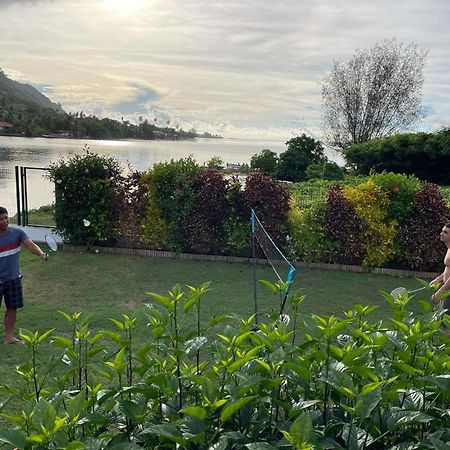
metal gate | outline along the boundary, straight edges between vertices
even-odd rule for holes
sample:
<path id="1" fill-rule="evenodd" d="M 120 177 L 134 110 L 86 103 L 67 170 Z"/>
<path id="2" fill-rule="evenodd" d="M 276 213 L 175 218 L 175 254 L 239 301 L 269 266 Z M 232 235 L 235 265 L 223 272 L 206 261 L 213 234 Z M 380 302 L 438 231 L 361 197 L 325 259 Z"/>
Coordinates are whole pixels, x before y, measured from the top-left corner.
<path id="1" fill-rule="evenodd" d="M 25 226 L 32 226 L 55 227 L 55 222 L 54 205 L 55 201 L 54 186 L 53 182 L 48 177 L 48 169 L 39 167 L 15 166 L 16 191 L 17 213 L 17 219 L 18 225 Z"/>

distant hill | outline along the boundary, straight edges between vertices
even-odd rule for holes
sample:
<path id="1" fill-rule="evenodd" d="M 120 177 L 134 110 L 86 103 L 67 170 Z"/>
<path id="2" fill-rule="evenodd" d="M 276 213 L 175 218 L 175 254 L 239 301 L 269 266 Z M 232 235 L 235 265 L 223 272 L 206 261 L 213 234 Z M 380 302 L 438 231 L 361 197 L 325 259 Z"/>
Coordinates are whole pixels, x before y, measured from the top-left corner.
<path id="1" fill-rule="evenodd" d="M 49 109 L 59 113 L 65 113 L 61 105 L 54 103 L 32 86 L 28 84 L 20 83 L 11 79 L 0 69 L 0 116 L 3 109 L 12 107 L 15 111 L 27 111 L 27 112 L 44 110 Z"/>
<path id="2" fill-rule="evenodd" d="M 55 104 L 31 85 L 20 83 L 11 79 L 0 69 L 0 121 L 6 122 L 8 126 L 0 126 L 0 135 L 19 136 L 31 136 L 102 139 L 143 139 L 147 140 L 158 139 L 174 140 L 179 139 L 188 139 L 196 137 L 221 137 L 205 133 L 201 135 L 194 130 L 186 131 L 180 128 L 158 127 L 146 119 L 137 124 L 131 123 L 127 120 L 119 121 L 107 118 L 100 119 L 92 115 L 87 115 L 82 112 L 71 113 L 67 114 L 59 104 Z"/>

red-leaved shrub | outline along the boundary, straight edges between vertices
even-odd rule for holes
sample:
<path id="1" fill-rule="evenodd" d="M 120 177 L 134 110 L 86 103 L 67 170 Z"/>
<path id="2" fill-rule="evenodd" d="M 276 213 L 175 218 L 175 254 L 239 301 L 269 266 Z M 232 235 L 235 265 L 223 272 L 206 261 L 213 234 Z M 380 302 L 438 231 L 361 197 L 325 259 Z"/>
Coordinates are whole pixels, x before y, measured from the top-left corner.
<path id="1" fill-rule="evenodd" d="M 229 213 L 229 205 L 227 197 L 228 183 L 220 172 L 213 170 L 200 170 L 193 181 L 192 189 L 194 193 L 194 208 L 191 214 L 187 216 L 181 226 L 182 234 L 182 239 L 184 250 L 199 253 L 220 253 L 223 246 L 223 242 L 225 238 L 224 227 L 224 222 Z"/>
<path id="2" fill-rule="evenodd" d="M 337 241 L 340 245 L 340 249 L 336 258 L 336 262 L 347 264 L 361 264 L 365 256 L 363 245 L 362 233 L 365 225 L 363 221 L 357 214 L 354 207 L 343 195 L 342 189 L 339 185 L 335 185 L 330 190 L 328 196 L 326 209 L 324 215 L 324 226 L 327 237 L 333 241 Z"/>
<path id="3" fill-rule="evenodd" d="M 247 208 L 248 220 L 250 220 L 250 210 L 253 209 L 264 227 L 276 244 L 282 248 L 287 244 L 287 231 L 286 227 L 289 208 L 289 194 L 286 188 L 276 182 L 273 178 L 257 173 L 252 173 L 246 179 L 244 193 L 244 201 Z"/>
<path id="4" fill-rule="evenodd" d="M 439 187 L 435 184 L 425 184 L 418 192 L 416 198 L 416 204 L 405 221 L 405 226 L 399 231 L 399 240 L 404 252 L 404 258 L 407 267 L 414 269 L 419 268 L 422 270 L 439 270 L 443 264 L 443 259 L 445 251 L 444 245 L 440 242 L 439 235 L 442 228 L 449 221 L 450 211 L 445 200 L 439 191 Z"/>

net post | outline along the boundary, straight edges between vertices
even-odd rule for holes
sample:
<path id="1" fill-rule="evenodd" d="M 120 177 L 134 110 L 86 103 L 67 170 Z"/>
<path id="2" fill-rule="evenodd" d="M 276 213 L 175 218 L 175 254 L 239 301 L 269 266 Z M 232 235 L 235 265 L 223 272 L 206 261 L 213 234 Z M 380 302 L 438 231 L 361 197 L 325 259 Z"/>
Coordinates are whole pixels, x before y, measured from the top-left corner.
<path id="1" fill-rule="evenodd" d="M 288 295 L 290 286 L 295 275 L 296 271 L 295 267 L 291 265 L 286 281 L 288 284 L 286 288 L 284 297 L 283 301 L 281 305 L 280 311 L 280 315 L 284 313 L 283 312 Z"/>
<path id="2" fill-rule="evenodd" d="M 255 320 L 255 324 L 258 324 L 258 305 L 257 296 L 256 269 L 255 264 L 256 252 L 255 229 L 255 213 L 253 209 L 251 209 L 251 216 L 252 238 L 252 258 L 253 280 L 253 294 L 254 306 Z"/>

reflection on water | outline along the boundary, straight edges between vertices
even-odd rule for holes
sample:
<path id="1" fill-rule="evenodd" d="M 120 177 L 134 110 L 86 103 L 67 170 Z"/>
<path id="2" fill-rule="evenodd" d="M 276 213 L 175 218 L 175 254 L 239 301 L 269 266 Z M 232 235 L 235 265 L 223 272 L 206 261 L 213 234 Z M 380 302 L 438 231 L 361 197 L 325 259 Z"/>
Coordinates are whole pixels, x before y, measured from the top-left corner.
<path id="1" fill-rule="evenodd" d="M 82 154 L 85 144 L 96 154 L 114 156 L 126 168 L 129 164 L 135 169 L 142 171 L 151 168 L 154 163 L 183 158 L 192 155 L 197 162 L 202 164 L 208 161 L 214 156 L 220 156 L 224 163 L 249 163 L 252 156 L 264 149 L 269 149 L 279 154 L 287 149 L 284 141 L 230 139 L 198 139 L 178 141 L 117 141 L 95 140 L 59 139 L 9 137 L 0 136 L 0 203 L 10 209 L 10 213 L 16 210 L 15 203 L 15 191 L 14 166 L 45 167 L 52 163 L 75 154 Z M 47 187 L 39 186 L 40 190 L 49 190 L 42 195 L 47 199 L 53 188 L 49 182 Z M 341 162 L 337 154 L 328 154 L 331 159 Z M 42 203 L 30 205 L 30 207 L 39 207 Z"/>

